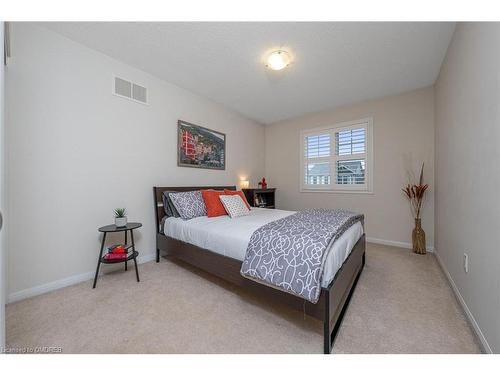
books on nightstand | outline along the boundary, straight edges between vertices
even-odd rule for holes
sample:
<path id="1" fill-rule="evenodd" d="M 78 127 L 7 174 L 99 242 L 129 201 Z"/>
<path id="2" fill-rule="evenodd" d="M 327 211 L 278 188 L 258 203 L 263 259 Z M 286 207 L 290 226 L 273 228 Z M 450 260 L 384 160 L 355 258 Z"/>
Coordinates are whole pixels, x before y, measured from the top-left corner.
<path id="1" fill-rule="evenodd" d="M 109 260 L 123 260 L 127 258 L 129 254 L 125 253 L 118 254 L 108 253 L 106 255 L 105 253 L 104 259 Z"/>
<path id="2" fill-rule="evenodd" d="M 128 256 L 132 253 L 127 253 L 125 246 L 126 245 L 117 244 L 119 245 L 115 245 L 108 247 L 108 253 L 104 255 L 104 259 L 109 260 L 116 260 L 114 261 L 124 260 L 128 258 Z"/>

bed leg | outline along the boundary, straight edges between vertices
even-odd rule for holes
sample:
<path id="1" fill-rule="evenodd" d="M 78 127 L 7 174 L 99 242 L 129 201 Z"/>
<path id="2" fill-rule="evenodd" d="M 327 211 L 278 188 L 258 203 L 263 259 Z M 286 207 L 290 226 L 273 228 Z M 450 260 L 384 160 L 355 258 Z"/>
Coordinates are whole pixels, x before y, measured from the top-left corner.
<path id="1" fill-rule="evenodd" d="M 159 263 L 160 261 L 160 251 L 157 247 L 156 252 L 156 263 Z"/>
<path id="2" fill-rule="evenodd" d="M 329 312 L 330 300 L 329 291 L 325 293 L 325 303 L 324 310 L 325 308 L 324 319 L 324 354 L 330 354 L 332 349 L 331 331 L 330 326 L 330 310 Z"/>

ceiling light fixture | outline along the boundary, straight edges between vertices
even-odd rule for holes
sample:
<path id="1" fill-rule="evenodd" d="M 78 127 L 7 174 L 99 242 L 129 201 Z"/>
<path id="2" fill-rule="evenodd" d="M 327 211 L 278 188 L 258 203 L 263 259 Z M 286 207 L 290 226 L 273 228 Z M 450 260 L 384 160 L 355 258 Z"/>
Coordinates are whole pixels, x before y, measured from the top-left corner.
<path id="1" fill-rule="evenodd" d="M 288 66 L 291 62 L 291 57 L 289 53 L 283 50 L 277 50 L 272 52 L 271 52 L 268 56 L 266 60 L 266 66 L 271 69 L 274 70 L 281 70 Z"/>

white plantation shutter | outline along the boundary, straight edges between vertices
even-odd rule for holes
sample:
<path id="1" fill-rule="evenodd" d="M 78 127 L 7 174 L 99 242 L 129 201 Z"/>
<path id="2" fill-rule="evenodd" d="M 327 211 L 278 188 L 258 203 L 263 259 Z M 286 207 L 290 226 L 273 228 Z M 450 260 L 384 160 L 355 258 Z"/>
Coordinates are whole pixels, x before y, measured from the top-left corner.
<path id="1" fill-rule="evenodd" d="M 371 187 L 372 144 L 371 137 L 372 119 L 364 119 L 321 129 L 301 133 L 301 186 L 302 190 L 347 191 L 370 191 Z"/>
<path id="2" fill-rule="evenodd" d="M 327 134 L 322 134 L 314 136 L 307 137 L 306 147 L 308 154 L 308 158 L 313 158 L 326 157 L 330 156 L 330 133 L 325 133 Z"/>
<path id="3" fill-rule="evenodd" d="M 336 146 L 336 154 L 341 156 L 344 155 L 361 154 L 365 153 L 366 147 L 366 129 L 353 127 L 353 129 L 345 130 L 340 130 L 335 132 Z"/>

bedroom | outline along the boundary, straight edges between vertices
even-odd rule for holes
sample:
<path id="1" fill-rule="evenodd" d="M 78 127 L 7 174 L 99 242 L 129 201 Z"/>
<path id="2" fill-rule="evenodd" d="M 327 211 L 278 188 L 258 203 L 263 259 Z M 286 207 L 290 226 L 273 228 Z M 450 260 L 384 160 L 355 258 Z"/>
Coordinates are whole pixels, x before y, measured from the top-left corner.
<path id="1" fill-rule="evenodd" d="M 3 22 L 5 40 L 2 193 L 5 310 L 1 348 L 10 353 L 38 350 L 69 354 L 193 354 L 216 353 L 449 354 L 498 353 L 500 346 L 500 298 L 490 292 L 499 288 L 500 257 L 494 235 L 499 225 L 496 201 L 498 147 L 500 24 L 473 22 L 64 22 Z"/>

